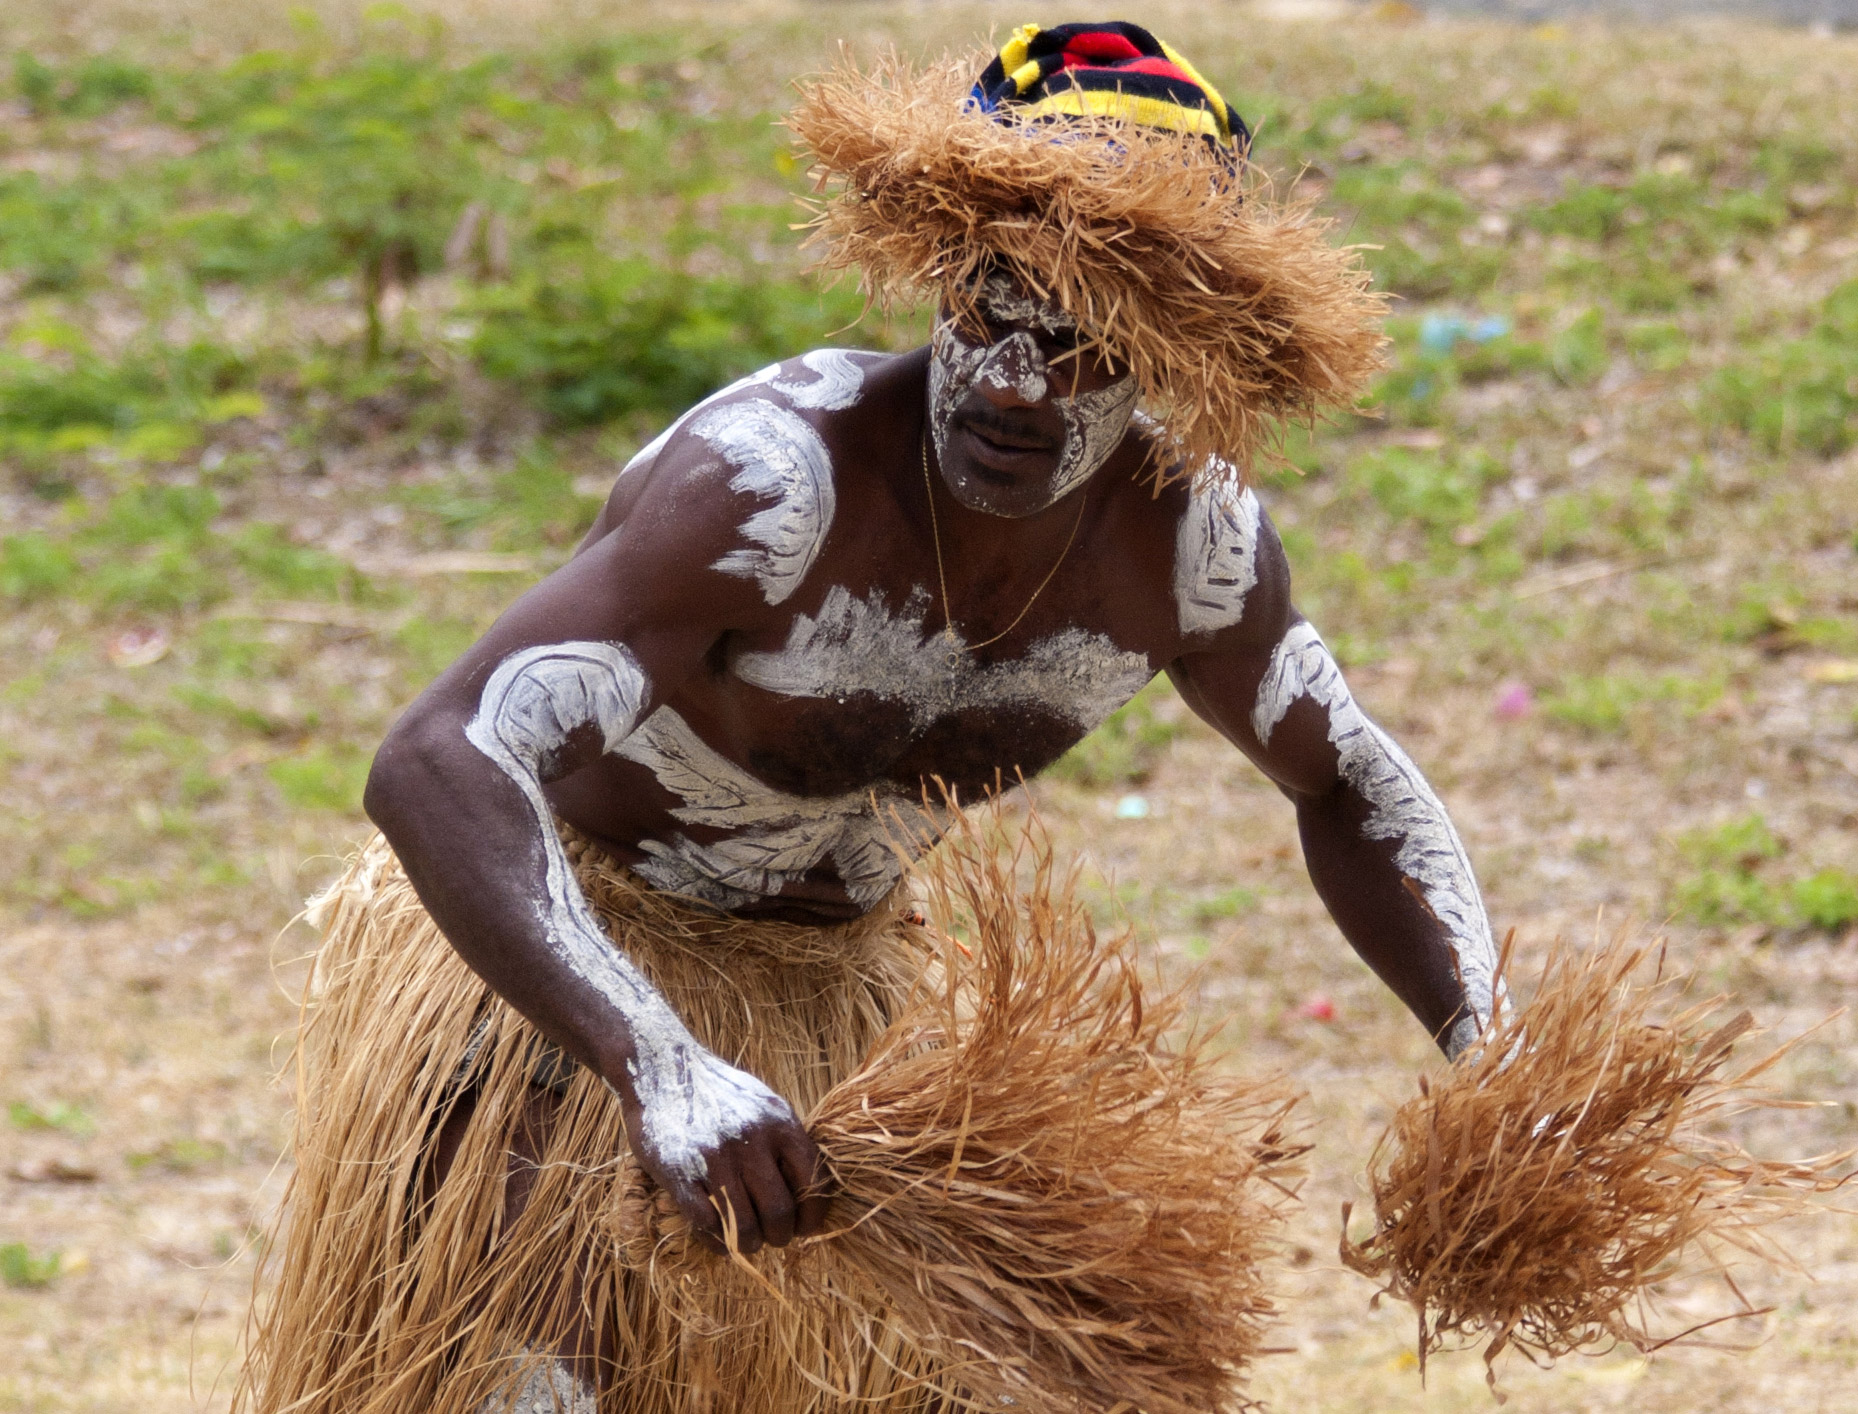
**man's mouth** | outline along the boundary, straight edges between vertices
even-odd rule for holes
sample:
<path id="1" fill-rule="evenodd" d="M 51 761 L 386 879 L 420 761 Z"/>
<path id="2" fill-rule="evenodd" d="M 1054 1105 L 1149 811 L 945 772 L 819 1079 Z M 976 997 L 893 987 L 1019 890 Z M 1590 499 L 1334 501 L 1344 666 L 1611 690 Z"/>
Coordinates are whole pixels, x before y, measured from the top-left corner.
<path id="1" fill-rule="evenodd" d="M 1057 451 L 1062 441 L 1041 430 L 998 419 L 968 415 L 957 419 L 958 429 L 966 431 L 983 449 L 1004 457 L 1049 455 Z"/>

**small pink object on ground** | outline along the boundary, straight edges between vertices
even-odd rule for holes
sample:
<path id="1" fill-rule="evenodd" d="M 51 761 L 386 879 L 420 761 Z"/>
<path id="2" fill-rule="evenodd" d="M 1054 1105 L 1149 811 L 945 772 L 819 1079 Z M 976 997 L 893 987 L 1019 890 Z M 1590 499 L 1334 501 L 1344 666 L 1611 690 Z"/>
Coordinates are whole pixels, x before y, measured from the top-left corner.
<path id="1" fill-rule="evenodd" d="M 1315 993 L 1307 997 L 1296 1009 L 1296 1015 L 1301 1018 L 1326 1023 L 1335 1020 L 1336 1010 L 1333 1000 L 1325 994 Z"/>
<path id="2" fill-rule="evenodd" d="M 1494 706 L 1495 715 L 1502 720 L 1518 720 L 1528 715 L 1533 709 L 1534 701 L 1532 691 L 1526 684 L 1512 683 L 1499 689 Z"/>

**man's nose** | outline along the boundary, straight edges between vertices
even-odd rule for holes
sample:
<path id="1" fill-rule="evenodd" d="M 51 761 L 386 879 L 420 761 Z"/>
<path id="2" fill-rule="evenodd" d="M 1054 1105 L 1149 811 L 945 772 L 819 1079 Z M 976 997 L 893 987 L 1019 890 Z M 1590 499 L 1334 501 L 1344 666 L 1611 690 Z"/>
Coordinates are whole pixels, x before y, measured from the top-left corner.
<path id="1" fill-rule="evenodd" d="M 1000 410 L 1037 407 L 1044 403 L 1050 391 L 1049 371 L 1036 340 L 1022 330 L 997 343 L 989 352 L 976 374 L 975 385 L 988 402 Z"/>

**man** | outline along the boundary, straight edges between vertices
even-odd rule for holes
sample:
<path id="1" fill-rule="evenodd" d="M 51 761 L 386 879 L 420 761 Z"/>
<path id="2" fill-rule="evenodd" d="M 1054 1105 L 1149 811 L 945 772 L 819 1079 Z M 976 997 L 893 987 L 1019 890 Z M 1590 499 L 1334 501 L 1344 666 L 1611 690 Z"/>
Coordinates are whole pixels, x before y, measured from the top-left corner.
<path id="1" fill-rule="evenodd" d="M 666 907 L 852 947 L 887 906 L 901 872 L 886 815 L 936 776 L 969 793 L 1050 764 L 1160 673 L 1295 803 L 1312 880 L 1347 938 L 1450 1055 L 1467 1045 L 1493 1005 L 1491 935 L 1463 847 L 1413 762 L 1358 709 L 1320 636 L 1293 608 L 1283 548 L 1256 498 L 1221 460 L 1179 461 L 1221 435 L 1243 457 L 1260 415 L 1346 399 L 1373 365 L 1375 306 L 1350 268 L 1296 232 L 1271 234 L 1236 209 L 1245 130 L 1189 64 L 1134 25 L 1022 28 L 977 83 L 957 131 L 976 143 L 953 182 L 965 194 L 982 162 L 1034 163 L 1043 198 L 1067 180 L 1086 195 L 1149 180 L 1155 220 L 1124 214 L 1153 284 L 1182 253 L 1164 203 L 1183 199 L 1215 239 L 1276 240 L 1284 265 L 1221 287 L 1216 249 L 1162 340 L 1104 292 L 1116 274 L 1015 247 L 1011 220 L 940 261 L 943 309 L 929 347 L 893 357 L 828 349 L 761 371 L 696 407 L 632 461 L 573 560 L 523 597 L 408 709 L 379 751 L 365 801 L 427 914 L 467 965 L 449 1060 L 395 997 L 436 985 L 404 978 L 332 995 L 366 1027 L 391 1002 L 423 1058 L 399 1168 L 370 1182 L 403 1195 L 402 1224 L 435 1222 L 474 1142 L 479 1244 L 511 1243 L 573 1115 L 616 1114 L 631 1155 L 701 1236 L 747 1253 L 821 1231 L 829 1196 L 794 1093 L 741 1059 L 786 1012 L 759 996 L 729 1059 L 692 1033 L 700 989 L 673 1005 L 639 953 L 610 940 L 625 909 Z M 795 125 L 849 189 L 824 233 L 869 271 L 889 257 L 856 235 L 917 239 L 924 223 L 884 227 L 885 180 L 931 170 L 911 157 L 872 179 L 848 148 L 875 140 L 887 161 L 909 144 L 851 101 L 886 102 L 883 84 L 861 90 L 816 88 Z M 629 1361 L 587 1294 L 591 1259 L 571 1244 L 556 1253 L 566 1325 L 506 1315 L 503 1338 L 560 1357 L 516 1393 L 516 1408 L 586 1407 Z M 284 1284 L 314 1287 L 312 1241 L 332 1241 L 354 1201 L 303 1195 Z M 262 1409 L 340 1386 L 357 1408 L 353 1350 L 314 1375 L 273 1376 Z M 301 1145 L 315 1150 L 353 1109 L 327 1091 Z M 631 903 L 590 905 L 587 861 L 600 855 Z M 1172 357 L 1165 339 L 1220 337 L 1239 323 L 1237 351 Z M 406 1287 L 366 1318 L 382 1328 L 428 1298 Z M 1341 331 L 1325 346 L 1296 301 L 1340 311 Z M 392 861 L 378 854 L 366 879 L 344 885 L 365 911 Z M 483 1077 L 526 1036 L 508 1086 Z M 493 1293 L 485 1286 L 448 1319 L 477 1321 Z M 1136 410 L 1145 397 L 1174 414 L 1158 423 Z M 1106 123 L 1110 143 L 1078 142 Z"/>

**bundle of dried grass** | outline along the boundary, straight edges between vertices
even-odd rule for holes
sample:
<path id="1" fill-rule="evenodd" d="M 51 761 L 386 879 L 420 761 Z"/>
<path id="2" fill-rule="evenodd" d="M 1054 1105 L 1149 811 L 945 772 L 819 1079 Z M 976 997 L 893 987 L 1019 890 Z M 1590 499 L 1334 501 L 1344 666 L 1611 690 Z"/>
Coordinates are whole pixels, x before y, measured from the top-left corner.
<path id="1" fill-rule="evenodd" d="M 1031 1414 L 1125 1411 L 1183 1414 L 1250 1407 L 1239 1385 L 1273 1313 L 1261 1265 L 1292 1195 L 1288 1172 L 1306 1148 L 1286 1137 L 1290 1098 L 1280 1084 L 1241 1081 L 1218 1071 L 1195 1039 L 1172 1044 L 1181 998 L 1147 995 L 1127 936 L 1101 941 L 1037 823 L 1006 833 L 985 813 L 980 825 L 957 818 L 951 836 L 923 869 L 932 926 L 945 950 L 926 985 L 859 1071 L 826 1094 L 808 1119 L 837 1185 L 833 1230 L 790 1253 L 767 1253 L 748 1264 L 778 1302 L 800 1309 L 854 1305 L 868 1313 L 869 1330 L 903 1337 L 953 1408 L 1011 1408 Z M 691 1279 L 692 1258 L 669 1259 L 657 1248 L 667 1302 Z"/>
<path id="2" fill-rule="evenodd" d="M 807 1114 L 840 1184 L 833 1232 L 787 1249 L 724 1262 L 696 1247 L 627 1152 L 618 1103 L 596 1075 L 578 1071 L 535 1131 L 540 1036 L 457 959 L 380 839 L 359 854 L 319 908 L 328 932 L 305 1036 L 290 1224 L 272 1250 L 279 1267 L 234 1404 L 255 1414 L 479 1414 L 515 1399 L 545 1352 L 582 1329 L 612 1356 L 599 1401 L 603 1414 L 871 1414 L 941 1414 L 1014 1402 L 1015 1414 L 1171 1414 L 1243 1407 L 1238 1383 L 1271 1312 L 1259 1265 L 1287 1195 L 1284 1092 L 1218 1075 L 1200 1046 L 1168 1043 L 1179 1002 L 1145 993 L 1126 938 L 1099 942 L 1037 828 L 1009 843 L 997 819 L 963 822 L 925 873 L 936 929 L 911 917 L 899 897 L 858 922 L 827 928 L 715 916 L 649 890 L 587 842 L 567 836 L 579 880 L 602 922 L 709 1047 L 767 1079 Z M 467 1091 L 476 1107 L 447 1179 L 432 1192 L 422 1178 L 440 1121 Z M 512 1150 L 527 1133 L 535 1156 L 519 1216 L 504 1206 Z"/>
<path id="3" fill-rule="evenodd" d="M 964 316 L 975 301 L 977 272 L 1001 262 L 1080 319 L 1087 332 L 1132 371 L 1179 458 L 1161 474 L 1225 475 L 1276 444 L 1285 420 L 1305 420 L 1354 403 L 1382 362 L 1384 306 L 1355 250 L 1332 247 L 1306 205 L 1272 206 L 1266 187 L 1249 172 L 1237 178 L 1204 143 L 1110 119 L 1075 121 L 1058 141 L 1049 126 L 961 111 L 966 89 L 985 58 L 943 63 L 918 72 L 893 55 L 865 74 L 847 64 L 805 85 L 787 123 L 816 160 L 820 184 L 840 183 L 811 224 L 828 270 L 860 270 L 863 290 L 880 304 L 929 296 Z"/>
<path id="4" fill-rule="evenodd" d="M 1720 997 L 1653 1020 L 1688 979 L 1664 977 L 1662 945 L 1633 945 L 1623 935 L 1590 950 L 1553 949 L 1531 1004 L 1493 1020 L 1476 1051 L 1399 1110 L 1370 1164 L 1376 1227 L 1364 1242 L 1342 1237 L 1341 1260 L 1416 1308 L 1421 1362 L 1449 1340 L 1484 1340 L 1487 1367 L 1510 1346 L 1538 1362 L 1623 1342 L 1646 1352 L 1723 1321 L 1756 1315 L 1722 1265 L 1726 1247 L 1769 1260 L 1787 1260 L 1763 1229 L 1835 1183 L 1827 1175 L 1846 1155 L 1780 1163 L 1752 1158 L 1719 1132 L 1722 1122 L 1751 1108 L 1785 1104 L 1751 1087 L 1787 1050 L 1733 1067 L 1735 1047 L 1754 1033 L 1746 1011 L 1724 1022 Z M 1737 1305 L 1724 1316 L 1662 1338 L 1649 1330 L 1649 1288 L 1701 1258 L 1721 1273 Z"/>

